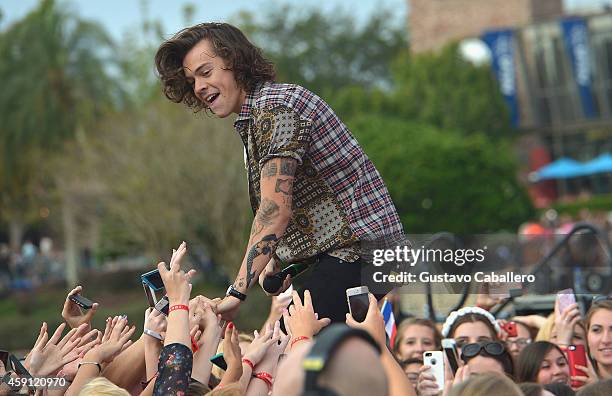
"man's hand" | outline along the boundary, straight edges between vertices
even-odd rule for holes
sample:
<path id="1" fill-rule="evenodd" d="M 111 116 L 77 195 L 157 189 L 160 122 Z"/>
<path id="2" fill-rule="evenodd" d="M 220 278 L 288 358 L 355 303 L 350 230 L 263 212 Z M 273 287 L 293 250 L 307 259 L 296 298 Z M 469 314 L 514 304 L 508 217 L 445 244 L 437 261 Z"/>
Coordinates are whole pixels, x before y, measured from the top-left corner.
<path id="1" fill-rule="evenodd" d="M 71 328 L 79 327 L 82 323 L 87 323 L 89 328 L 90 323 L 97 310 L 99 305 L 98 303 L 94 303 L 91 308 L 84 313 L 82 309 L 77 304 L 70 300 L 70 296 L 81 293 L 83 289 L 81 285 L 77 286 L 69 292 L 64 303 L 62 313 L 62 317 Z"/>
<path id="2" fill-rule="evenodd" d="M 259 276 L 258 280 L 261 287 L 265 294 L 269 296 L 277 296 L 285 291 L 290 287 L 292 283 L 292 279 L 291 275 L 287 275 L 283 282 L 281 286 L 276 292 L 272 293 L 267 292 L 264 288 L 264 282 L 265 278 L 269 275 L 273 275 L 280 272 L 280 267 L 274 258 L 271 258 L 267 265 L 262 271 Z"/>
<path id="3" fill-rule="evenodd" d="M 236 316 L 240 307 L 242 301 L 232 296 L 227 296 L 222 299 L 217 298 L 211 301 L 215 306 L 214 310 L 216 313 L 221 315 L 221 319 L 229 321 L 234 319 Z"/>
<path id="4" fill-rule="evenodd" d="M 310 293 L 307 289 L 304 293 L 304 301 L 303 305 L 302 302 L 297 291 L 293 291 L 293 303 L 295 304 L 290 306 L 288 311 L 284 311 L 283 314 L 284 322 L 292 337 L 304 336 L 310 338 L 317 334 L 324 327 L 332 321 L 328 318 L 319 319 L 313 308 Z"/>

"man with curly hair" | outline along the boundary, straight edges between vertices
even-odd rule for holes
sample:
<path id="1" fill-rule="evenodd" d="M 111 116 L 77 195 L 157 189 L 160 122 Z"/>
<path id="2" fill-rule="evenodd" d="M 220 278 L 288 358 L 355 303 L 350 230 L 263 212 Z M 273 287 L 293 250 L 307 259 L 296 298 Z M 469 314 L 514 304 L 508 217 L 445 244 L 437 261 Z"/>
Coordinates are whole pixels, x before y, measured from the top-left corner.
<path id="1" fill-rule="evenodd" d="M 228 289 L 227 294 L 217 305 L 217 311 L 227 319 L 233 318 L 251 286 L 259 279 L 279 271 L 281 264 L 310 262 L 309 273 L 299 291 L 310 290 L 315 312 L 334 321 L 344 321 L 347 308 L 344 290 L 361 284 L 362 244 L 366 239 L 403 239 L 403 230 L 395 208 L 381 177 L 350 131 L 322 99 L 301 86 L 276 83 L 274 67 L 238 28 L 225 23 L 203 23 L 181 30 L 161 45 L 154 58 L 165 96 L 173 102 L 182 103 L 196 111 L 204 109 L 222 118 L 237 114 L 234 126 L 244 145 L 251 205 L 255 216 L 243 261 L 235 281 Z M 292 281 L 288 275 L 277 294 L 287 289 Z"/>

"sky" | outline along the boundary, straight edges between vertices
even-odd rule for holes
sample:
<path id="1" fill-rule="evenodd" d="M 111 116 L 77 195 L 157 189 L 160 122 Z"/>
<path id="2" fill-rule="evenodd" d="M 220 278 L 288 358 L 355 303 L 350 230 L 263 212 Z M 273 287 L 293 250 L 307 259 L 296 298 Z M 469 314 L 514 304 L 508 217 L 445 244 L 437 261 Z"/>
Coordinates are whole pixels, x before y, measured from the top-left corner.
<path id="1" fill-rule="evenodd" d="M 292 2 L 301 6 L 310 7 L 331 11 L 338 7 L 348 12 L 353 12 L 357 21 L 364 21 L 377 9 L 382 6 L 386 8 L 396 10 L 397 18 L 406 18 L 407 0 L 339 0 L 219 0 L 215 1 L 207 0 L 148 0 L 148 15 L 153 19 L 161 20 L 166 34 L 171 34 L 185 27 L 182 11 L 184 4 L 193 4 L 197 7 L 193 22 L 226 21 L 240 10 L 249 10 L 255 12 L 261 9 Z M 142 20 L 142 0 L 59 0 L 61 2 L 70 4 L 73 10 L 83 17 L 100 21 L 115 38 L 120 38 L 132 26 Z M 0 22 L 0 30 L 5 29 L 8 24 L 23 17 L 29 11 L 37 5 L 39 0 L 0 0 L 0 8 L 3 16 Z M 359 7 L 354 6 L 359 3 Z"/>
<path id="2" fill-rule="evenodd" d="M 332 11 L 337 7 L 354 14 L 357 21 L 364 21 L 381 6 L 395 11 L 398 21 L 405 19 L 409 9 L 409 1 L 403 0 L 223 0 L 213 1 L 209 0 L 148 0 L 148 13 L 151 18 L 161 20 L 167 36 L 185 27 L 182 11 L 183 5 L 190 3 L 196 5 L 196 13 L 194 17 L 194 22 L 207 21 L 226 21 L 241 10 L 249 10 L 255 12 L 261 9 L 292 2 L 305 7 L 314 7 L 328 11 Z M 116 39 L 120 39 L 126 31 L 142 20 L 142 0 L 58 0 L 70 4 L 73 10 L 83 17 L 99 21 Z M 0 0 L 0 8 L 2 15 L 0 22 L 0 31 L 13 22 L 21 18 L 37 4 L 39 0 Z M 612 0 L 563 0 L 566 10 L 570 12 L 585 9 L 599 8 L 606 4 L 612 5 Z"/>

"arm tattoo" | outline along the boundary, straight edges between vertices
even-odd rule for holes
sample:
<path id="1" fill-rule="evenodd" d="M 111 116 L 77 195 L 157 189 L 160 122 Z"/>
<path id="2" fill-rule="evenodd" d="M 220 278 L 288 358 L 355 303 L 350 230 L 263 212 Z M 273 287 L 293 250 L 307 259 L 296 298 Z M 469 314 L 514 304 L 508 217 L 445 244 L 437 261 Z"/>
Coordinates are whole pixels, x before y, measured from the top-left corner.
<path id="1" fill-rule="evenodd" d="M 261 203 L 256 215 L 255 221 L 258 221 L 261 225 L 263 229 L 263 227 L 271 225 L 274 219 L 279 216 L 279 206 L 274 201 L 267 198 L 264 198 Z"/>
<path id="2" fill-rule="evenodd" d="M 297 167 L 297 163 L 296 160 L 292 159 L 288 159 L 282 158 L 284 159 L 281 159 L 280 169 L 280 173 L 281 175 L 290 176 L 294 176 Z"/>
<path id="3" fill-rule="evenodd" d="M 271 256 L 278 242 L 278 240 L 275 234 L 269 234 L 264 237 L 258 242 L 252 246 L 248 253 L 246 261 L 246 284 L 248 288 L 254 278 L 255 280 L 255 272 L 252 271 L 253 266 L 253 262 L 258 256 L 263 255 Z"/>
<path id="4" fill-rule="evenodd" d="M 276 175 L 277 173 L 277 163 L 273 160 L 271 160 L 266 163 L 262 169 L 262 173 L 264 177 L 271 177 Z"/>
<path id="5" fill-rule="evenodd" d="M 292 194 L 293 179 L 282 179 L 278 178 L 276 181 L 275 192 L 280 192 L 286 195 L 288 195 Z"/>

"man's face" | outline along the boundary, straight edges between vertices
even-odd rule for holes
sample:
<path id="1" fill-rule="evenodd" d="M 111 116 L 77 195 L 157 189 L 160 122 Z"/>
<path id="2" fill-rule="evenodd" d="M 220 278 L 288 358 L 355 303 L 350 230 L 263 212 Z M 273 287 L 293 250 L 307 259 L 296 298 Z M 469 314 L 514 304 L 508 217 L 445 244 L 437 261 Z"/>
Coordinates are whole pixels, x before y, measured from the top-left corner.
<path id="1" fill-rule="evenodd" d="M 216 55 L 209 41 L 205 39 L 194 46 L 186 55 L 183 60 L 183 69 L 188 82 L 192 85 L 195 96 L 201 101 L 216 115 L 221 118 L 225 118 L 232 113 L 238 114 L 245 99 L 246 94 L 242 89 L 238 87 L 233 71 L 228 69 L 225 62 L 221 57 Z"/>

